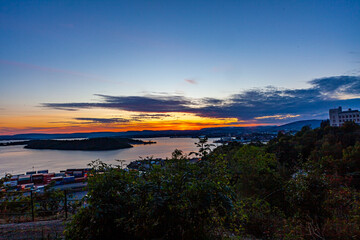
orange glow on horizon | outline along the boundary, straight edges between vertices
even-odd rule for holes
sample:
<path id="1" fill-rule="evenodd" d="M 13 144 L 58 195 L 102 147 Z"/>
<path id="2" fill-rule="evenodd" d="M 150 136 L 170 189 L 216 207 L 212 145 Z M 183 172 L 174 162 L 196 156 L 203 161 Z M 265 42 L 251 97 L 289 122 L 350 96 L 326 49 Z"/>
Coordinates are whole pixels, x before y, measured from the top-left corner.
<path id="1" fill-rule="evenodd" d="M 258 126 L 271 125 L 269 124 L 257 124 L 255 123 L 230 125 L 224 124 L 212 124 L 206 125 L 204 124 L 198 125 L 195 123 L 191 123 L 185 124 L 183 123 L 179 126 L 175 123 L 171 124 L 150 125 L 146 124 L 139 124 L 139 126 L 114 127 L 110 126 L 106 127 L 107 126 L 91 126 L 87 127 L 75 126 L 47 128 L 36 127 L 14 128 L 0 129 L 0 135 L 10 135 L 32 133 L 47 133 L 51 134 L 62 133 L 75 133 L 98 132 L 116 132 L 137 131 L 150 130 L 154 131 L 169 130 L 199 130 L 203 128 L 222 127 L 254 127 Z"/>
<path id="2" fill-rule="evenodd" d="M 155 131 L 160 130 L 199 130 L 203 128 L 220 127 L 253 127 L 263 125 L 267 125 L 253 121 L 240 121 L 235 118 L 217 118 L 201 117 L 194 114 L 184 113 L 166 113 L 162 115 L 153 117 L 158 113 L 136 113 L 123 111 L 123 112 L 106 109 L 100 109 L 98 110 L 87 110 L 72 112 L 50 112 L 36 111 L 5 115 L 0 120 L 0 135 L 10 135 L 30 133 L 47 133 L 51 134 L 60 133 L 74 133 L 97 132 L 117 132 L 136 131 L 151 130 Z M 104 120 L 119 119 L 126 119 L 122 122 L 95 122 L 87 119 L 100 119 Z"/>
<path id="3" fill-rule="evenodd" d="M 74 133 L 97 132 L 117 132 L 136 131 L 151 130 L 155 131 L 166 130 L 199 130 L 203 128 L 220 127 L 251 127 L 260 126 L 266 124 L 252 123 L 242 123 L 236 124 L 216 122 L 205 122 L 187 121 L 182 120 L 178 121 L 140 122 L 135 122 L 122 125 L 112 124 L 93 124 L 77 126 L 70 126 L 72 125 L 64 126 L 42 126 L 24 127 L 0 128 L 0 135 L 9 135 L 29 133 L 48 133 L 52 134 L 57 133 Z"/>

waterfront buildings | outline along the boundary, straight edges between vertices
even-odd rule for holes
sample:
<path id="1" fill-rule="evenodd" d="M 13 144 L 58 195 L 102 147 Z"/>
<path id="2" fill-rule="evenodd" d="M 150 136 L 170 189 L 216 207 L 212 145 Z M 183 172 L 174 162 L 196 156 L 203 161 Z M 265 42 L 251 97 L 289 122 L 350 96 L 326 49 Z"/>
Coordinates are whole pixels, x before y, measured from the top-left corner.
<path id="1" fill-rule="evenodd" d="M 343 122 L 351 121 L 356 122 L 354 123 L 360 124 L 360 114 L 359 110 L 355 110 L 349 109 L 346 111 L 342 111 L 342 107 L 339 107 L 335 109 L 330 109 L 329 111 L 330 125 L 333 126 L 341 126 L 345 123 Z"/>

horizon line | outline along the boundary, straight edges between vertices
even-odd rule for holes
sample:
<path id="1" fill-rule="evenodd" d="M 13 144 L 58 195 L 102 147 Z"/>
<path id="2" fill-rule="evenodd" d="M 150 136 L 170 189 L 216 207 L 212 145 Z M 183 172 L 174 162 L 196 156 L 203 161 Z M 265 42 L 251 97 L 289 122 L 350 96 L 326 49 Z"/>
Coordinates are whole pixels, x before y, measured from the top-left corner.
<path id="1" fill-rule="evenodd" d="M 25 135 L 35 134 L 42 135 L 59 135 L 80 134 L 101 133 L 119 133 L 136 132 L 140 132 L 149 131 L 153 132 L 168 131 L 198 131 L 209 128 L 253 128 L 267 126 L 281 126 L 297 122 L 308 121 L 317 120 L 321 121 L 325 121 L 329 119 L 307 119 L 305 120 L 301 120 L 279 124 L 264 124 L 253 126 L 234 126 L 214 127 L 207 127 L 199 129 L 178 130 L 171 129 L 161 130 L 150 130 L 146 129 L 142 130 L 137 130 L 117 131 L 96 131 L 82 132 L 78 132 L 58 133 L 60 132 L 52 133 L 48 133 L 38 132 L 40 133 L 32 132 L 25 133 L 11 134 L 0 134 L 0 137 L 8 136 Z"/>

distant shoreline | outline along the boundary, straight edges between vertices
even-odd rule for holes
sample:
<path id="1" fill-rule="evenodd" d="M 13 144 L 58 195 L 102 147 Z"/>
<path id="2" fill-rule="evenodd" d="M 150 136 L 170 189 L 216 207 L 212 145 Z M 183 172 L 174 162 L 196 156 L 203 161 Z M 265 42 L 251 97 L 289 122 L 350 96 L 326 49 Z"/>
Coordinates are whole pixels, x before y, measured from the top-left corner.
<path id="1" fill-rule="evenodd" d="M 228 136 L 229 134 L 232 136 L 238 136 L 244 134 L 258 132 L 258 133 L 271 132 L 275 134 L 279 131 L 299 131 L 304 126 L 311 126 L 311 128 L 315 128 L 320 127 L 320 125 L 323 120 L 315 119 L 310 119 L 308 120 L 303 120 L 292 122 L 278 126 L 274 125 L 249 127 L 223 127 L 205 128 L 198 130 L 149 130 L 137 131 L 115 132 L 98 132 L 76 133 L 57 133 L 53 134 L 49 133 L 31 133 L 11 135 L 0 135 L 0 140 L 14 140 L 57 139 L 86 138 L 114 137 L 131 138 L 155 138 L 164 137 L 179 138 L 177 137 L 186 138 L 196 138 L 203 135 L 211 138 Z"/>

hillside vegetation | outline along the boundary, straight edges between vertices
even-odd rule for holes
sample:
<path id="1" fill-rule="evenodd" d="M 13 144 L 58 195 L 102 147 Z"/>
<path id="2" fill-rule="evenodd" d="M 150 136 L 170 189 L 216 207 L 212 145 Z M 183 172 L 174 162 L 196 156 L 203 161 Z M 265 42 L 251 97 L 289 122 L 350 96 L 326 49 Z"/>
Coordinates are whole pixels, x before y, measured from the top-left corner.
<path id="1" fill-rule="evenodd" d="M 356 239 L 360 234 L 360 188 L 359 184 L 360 162 L 360 127 L 350 122 L 339 128 L 330 127 L 327 122 L 323 122 L 320 128 L 312 130 L 306 126 L 294 136 L 279 133 L 278 137 L 266 145 L 257 144 L 243 145 L 235 143 L 219 147 L 210 153 L 210 146 L 204 140 L 198 143 L 201 160 L 196 163 L 190 163 L 180 150 L 175 150 L 172 157 L 164 167 L 154 165 L 152 169 L 146 172 L 128 171 L 99 162 L 93 162 L 94 174 L 89 180 L 89 191 L 86 207 L 76 214 L 66 229 L 66 239 L 241 239 L 245 238 L 272 239 Z"/>

